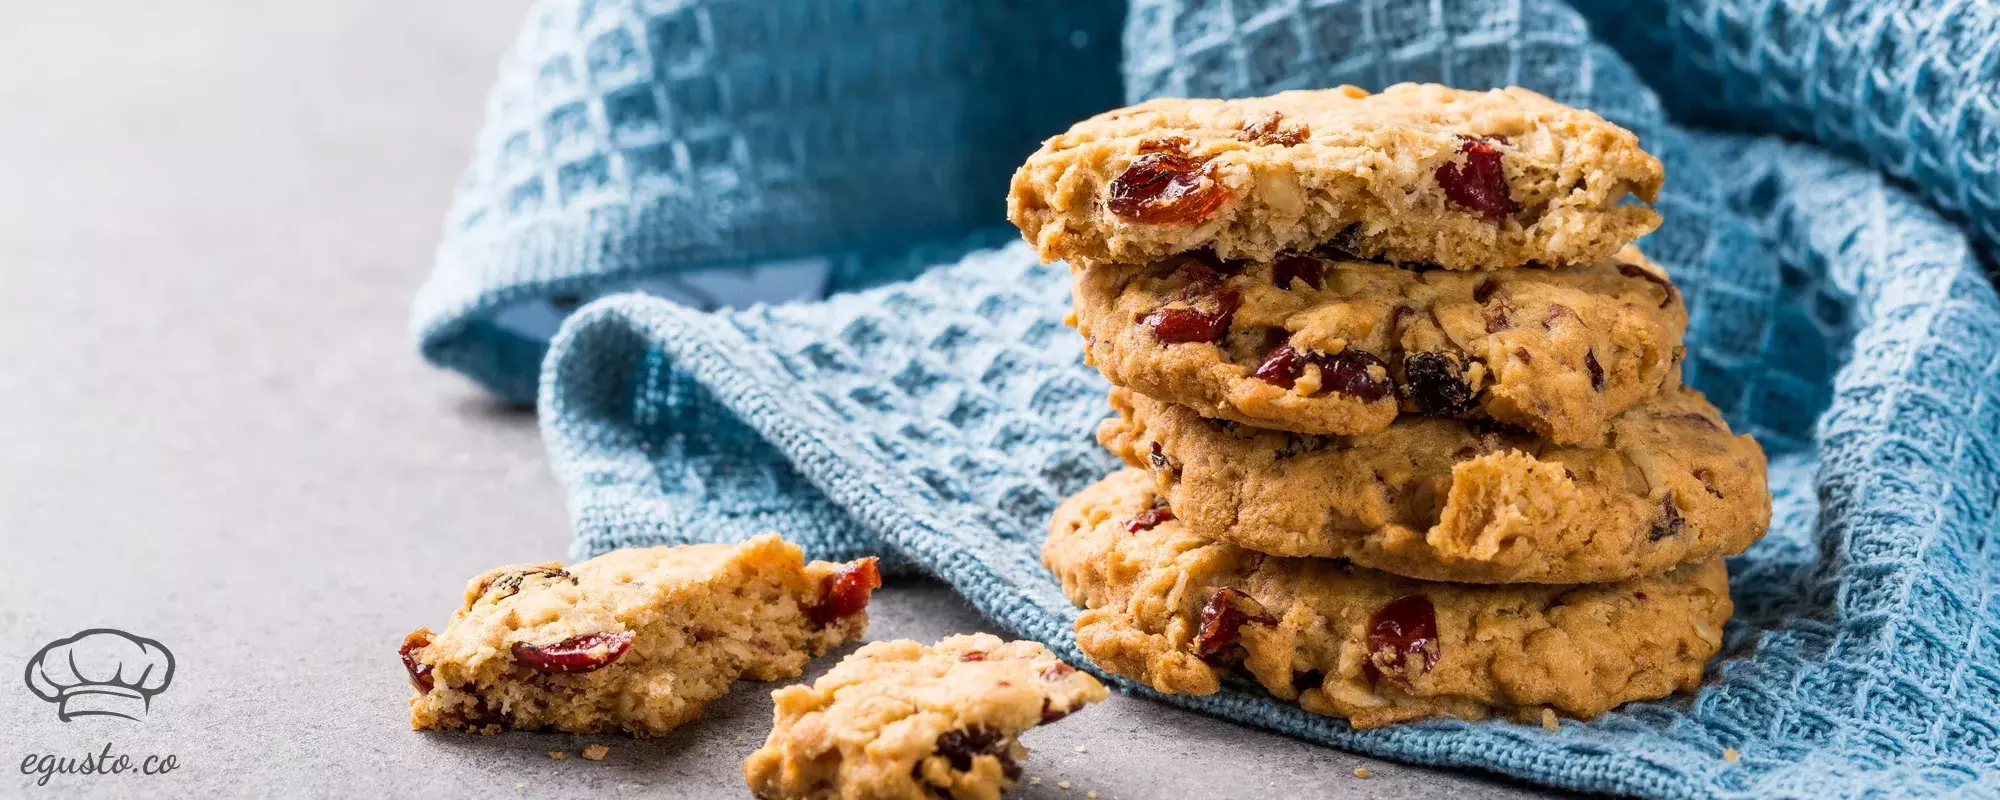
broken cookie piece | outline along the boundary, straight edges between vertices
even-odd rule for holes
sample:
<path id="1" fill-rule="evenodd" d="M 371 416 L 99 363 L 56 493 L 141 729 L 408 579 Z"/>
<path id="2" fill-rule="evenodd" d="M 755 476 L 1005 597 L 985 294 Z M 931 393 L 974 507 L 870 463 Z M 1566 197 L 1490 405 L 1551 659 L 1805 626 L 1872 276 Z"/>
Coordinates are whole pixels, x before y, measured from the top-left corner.
<path id="1" fill-rule="evenodd" d="M 581 733 L 627 732 L 637 736 L 658 736 L 693 718 L 736 679 L 771 680 L 799 675 L 806 661 L 862 634 L 867 624 L 866 603 L 881 579 L 873 557 L 844 564 L 805 560 L 800 548 L 769 533 L 739 545 L 711 544 L 617 550 L 566 568 L 556 563 L 507 566 L 487 572 L 468 583 L 463 605 L 440 634 L 422 628 L 408 635 L 399 653 L 417 693 L 411 702 L 411 727 L 492 733 L 505 729 L 551 729 Z"/>
<path id="2" fill-rule="evenodd" d="M 1005 642 L 989 634 L 951 636 L 929 647 L 909 640 L 871 643 L 848 657 L 811 686 L 790 686 L 772 693 L 776 706 L 773 729 L 765 744 L 743 763 L 749 788 L 762 797 L 796 800 L 827 798 L 951 798 L 955 800 L 991 800 L 1019 784 L 1026 751 L 1016 739 L 1026 729 L 1059 719 L 1108 695 L 1101 683 L 1059 660 L 1040 644 L 1030 641 Z"/>

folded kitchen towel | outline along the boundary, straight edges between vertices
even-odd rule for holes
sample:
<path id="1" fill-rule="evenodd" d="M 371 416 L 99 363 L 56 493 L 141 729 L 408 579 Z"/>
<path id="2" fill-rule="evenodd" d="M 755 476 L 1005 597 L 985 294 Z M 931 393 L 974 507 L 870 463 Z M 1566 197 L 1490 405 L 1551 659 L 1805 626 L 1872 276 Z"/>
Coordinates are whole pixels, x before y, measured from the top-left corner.
<path id="1" fill-rule="evenodd" d="M 1438 721 L 1361 732 L 1233 685 L 1217 695 L 1162 700 L 1339 747 L 1429 764 L 1475 767 L 1568 788 L 1674 798 L 1989 794 L 2000 781 L 2000 562 L 1993 553 L 2000 484 L 2000 302 L 1979 266 L 1992 255 L 1995 65 L 1994 4 L 1792 2 L 1736 0 L 1566 4 L 1549 0 L 1143 0 L 1126 13 L 1122 59 L 1127 100 L 1166 94 L 1252 95 L 1290 87 L 1434 80 L 1465 87 L 1522 85 L 1598 111 L 1635 130 L 1668 165 L 1663 227 L 1641 246 L 1674 274 L 1691 307 L 1687 377 L 1772 452 L 1773 533 L 1731 564 L 1738 619 L 1698 695 L 1636 704 L 1556 732 L 1498 721 Z M 999 623 L 1081 662 L 1069 629 L 1076 615 L 1036 555 L 1053 506 L 1112 467 L 1089 433 L 1105 412 L 1102 381 L 1079 361 L 1079 338 L 1063 325 L 1069 275 L 1016 243 L 975 251 L 912 280 L 816 302 L 708 313 L 645 294 L 604 298 L 571 316 L 554 339 L 540 382 L 545 437 L 572 504 L 579 558 L 626 545 L 731 539 L 774 528 L 827 558 L 881 552 L 950 583 Z M 1937 36 L 1941 19 L 1976 41 Z"/>

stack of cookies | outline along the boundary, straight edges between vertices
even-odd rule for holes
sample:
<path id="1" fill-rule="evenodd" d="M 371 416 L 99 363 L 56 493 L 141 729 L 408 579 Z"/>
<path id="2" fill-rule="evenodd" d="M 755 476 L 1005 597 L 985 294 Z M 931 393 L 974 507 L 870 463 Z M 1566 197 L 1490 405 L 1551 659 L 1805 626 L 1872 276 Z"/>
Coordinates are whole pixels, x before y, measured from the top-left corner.
<path id="1" fill-rule="evenodd" d="M 1075 273 L 1073 323 L 1087 340 L 1086 356 L 1115 386 L 1099 441 L 1130 465 L 1067 501 L 1052 520 L 1044 559 L 1079 606 L 1078 644 L 1100 667 L 1170 693 L 1211 693 L 1231 670 L 1252 678 L 1276 696 L 1365 727 L 1436 715 L 1589 718 L 1619 704 L 1694 689 L 1732 611 L 1722 557 L 1743 551 L 1768 529 L 1765 457 L 1751 437 L 1733 435 L 1714 407 L 1679 380 L 1687 311 L 1675 286 L 1630 243 L 1654 228 L 1661 166 L 1626 129 L 1523 89 L 1475 92 L 1403 84 L 1374 95 L 1352 87 L 1241 100 L 1159 100 L 1097 116 L 1048 141 L 1015 176 L 1009 215 L 1046 259 L 1066 259 Z"/>

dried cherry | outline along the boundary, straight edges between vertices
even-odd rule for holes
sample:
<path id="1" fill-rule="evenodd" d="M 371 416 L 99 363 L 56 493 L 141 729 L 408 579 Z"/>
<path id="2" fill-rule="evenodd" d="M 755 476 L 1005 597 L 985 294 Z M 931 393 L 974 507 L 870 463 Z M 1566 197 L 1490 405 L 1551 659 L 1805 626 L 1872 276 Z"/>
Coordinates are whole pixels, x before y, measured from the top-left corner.
<path id="1" fill-rule="evenodd" d="M 1372 682 L 1384 675 L 1404 676 L 1407 670 L 1415 669 L 1410 662 L 1410 656 L 1421 656 L 1421 672 L 1433 669 L 1441 652 L 1434 604 L 1426 595 L 1412 594 L 1397 598 L 1378 611 L 1372 620 L 1367 637 L 1368 658 L 1364 665 Z"/>
<path id="2" fill-rule="evenodd" d="M 1459 152 L 1463 157 L 1463 164 L 1449 161 L 1436 168 L 1435 177 L 1448 199 L 1458 205 L 1478 213 L 1488 220 L 1497 223 L 1506 217 L 1513 205 L 1501 166 L 1501 152 L 1495 145 L 1495 137 L 1460 137 Z"/>
<path id="3" fill-rule="evenodd" d="M 1194 223 L 1205 219 L 1217 209 L 1228 196 L 1228 192 L 1207 164 L 1176 150 L 1162 150 L 1138 156 L 1111 184 L 1107 206 L 1112 213 L 1129 221 L 1146 224 Z"/>
<path id="4" fill-rule="evenodd" d="M 867 557 L 844 565 L 823 578 L 819 590 L 819 601 L 807 610 L 808 616 L 816 623 L 822 625 L 859 613 L 865 609 L 873 591 L 882 585 L 877 558 Z"/>
<path id="5" fill-rule="evenodd" d="M 538 671 L 548 673 L 585 673 L 600 669 L 614 662 L 628 650 L 635 636 L 631 631 L 590 633 L 572 637 L 549 645 L 534 645 L 519 641 L 513 644 L 512 653 L 516 661 Z"/>
<path id="6" fill-rule="evenodd" d="M 1389 396 L 1393 386 L 1387 375 L 1385 364 L 1374 355 L 1358 350 L 1348 349 L 1332 355 L 1314 358 L 1321 368 L 1321 392 L 1335 392 L 1355 397 L 1367 402 L 1377 401 Z M 1381 378 L 1376 377 L 1376 370 L 1380 370 Z"/>

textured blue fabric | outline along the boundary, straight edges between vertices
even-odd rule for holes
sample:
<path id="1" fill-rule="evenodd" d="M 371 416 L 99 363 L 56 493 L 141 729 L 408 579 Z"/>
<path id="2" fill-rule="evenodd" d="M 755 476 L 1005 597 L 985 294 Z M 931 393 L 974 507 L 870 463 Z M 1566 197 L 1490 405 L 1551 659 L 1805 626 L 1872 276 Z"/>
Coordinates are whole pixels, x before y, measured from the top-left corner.
<path id="1" fill-rule="evenodd" d="M 1773 532 L 1731 565 L 1738 612 L 1708 681 L 1696 696 L 1629 705 L 1590 723 L 1564 722 L 1559 733 L 1503 722 L 1435 721 L 1366 732 L 1271 701 L 1253 687 L 1162 700 L 1336 746 L 1423 763 L 1477 767 L 1568 788 L 1668 797 L 1992 795 L 2000 784 L 2000 556 L 1993 539 L 2000 494 L 2000 301 L 1980 272 L 1994 131 L 1962 109 L 1994 98 L 1992 60 L 1942 52 L 1965 44 L 1898 17 L 1855 34 L 1849 13 L 1813 23 L 1806 3 L 1633 5 L 1630 19 L 1679 19 L 1665 31 L 1614 30 L 1627 10 L 1590 5 L 1608 38 L 1593 39 L 1584 14 L 1556 0 L 1298 1 L 1143 0 L 1132 7 L 1122 36 L 1126 95 L 1253 94 L 1286 87 L 1431 79 L 1468 87 L 1520 84 L 1599 111 L 1636 130 L 1669 167 L 1661 230 L 1641 243 L 1689 296 L 1688 378 L 1772 452 Z M 1036 556 L 1049 510 L 1113 466 L 1088 435 L 1105 411 L 1102 380 L 1079 362 L 1079 338 L 1062 324 L 1069 277 L 1016 243 L 971 254 L 911 281 L 811 303 L 706 314 L 640 294 L 603 299 L 575 314 L 557 335 L 542 375 L 543 431 L 572 502 L 579 558 L 626 545 L 733 539 L 774 528 L 825 557 L 885 552 L 950 583 L 996 621 L 1082 662 L 1069 631 L 1076 614 Z M 1863 75 L 1871 86 L 1845 94 L 1759 83 L 1765 67 L 1821 85 Z M 2000 6 L 1965 1 L 1948 6 L 1959 30 L 1989 30 Z M 1963 66 L 1947 87 L 1924 62 Z M 1772 130 L 1810 138 L 1826 146 L 1758 137 Z M 1764 53 L 1718 65 L 1701 53 Z M 1934 103 L 1947 94 L 1965 100 L 1941 117 Z M 1663 108 L 1710 128 L 1670 125 Z M 1817 49 L 1791 49 L 1808 27 Z"/>
<path id="2" fill-rule="evenodd" d="M 1115 39 L 1124 10 L 1118 2 L 938 0 L 543 0 L 530 9 L 526 25 L 501 65 L 471 163 L 455 196 L 434 271 L 417 297 L 413 324 L 426 359 L 469 376 L 507 400 L 531 402 L 547 335 L 508 327 L 500 317 L 510 308 L 556 300 L 550 312 L 663 275 L 811 257 L 834 261 L 827 289 L 837 291 L 907 277 L 911 248 L 1006 237 L 1003 199 L 1011 169 L 1044 138 L 1119 98 Z"/>

